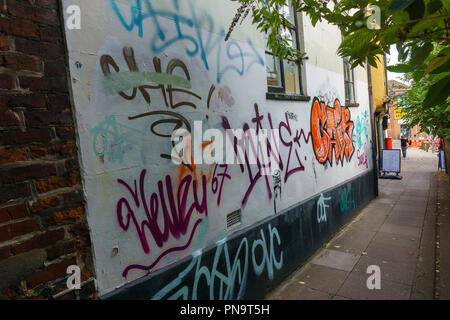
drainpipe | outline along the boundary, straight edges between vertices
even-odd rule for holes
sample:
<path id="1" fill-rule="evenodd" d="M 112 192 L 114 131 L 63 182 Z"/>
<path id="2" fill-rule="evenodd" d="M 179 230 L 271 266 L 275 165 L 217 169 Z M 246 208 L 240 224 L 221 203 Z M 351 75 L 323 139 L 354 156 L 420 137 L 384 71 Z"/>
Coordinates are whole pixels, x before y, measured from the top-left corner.
<path id="1" fill-rule="evenodd" d="M 387 65 L 387 61 L 386 54 L 383 55 L 384 59 L 383 61 L 384 63 L 385 78 L 386 82 L 386 96 L 389 96 L 389 87 L 388 80 Z"/>
<path id="2" fill-rule="evenodd" d="M 388 81 L 387 62 L 387 58 L 385 53 L 383 56 L 384 70 L 385 76 L 386 96 L 387 97 L 389 97 L 389 85 Z M 382 134 L 381 141 L 384 144 L 380 145 L 379 146 L 379 160 L 381 155 L 381 150 L 384 146 L 385 140 L 384 134 L 384 130 L 382 130 L 381 133 Z M 389 115 L 389 102 L 384 102 L 384 115 Z M 380 171 L 381 167 L 381 163 L 380 162 L 378 168 Z"/>
<path id="3" fill-rule="evenodd" d="M 375 186 L 375 197 L 378 197 L 379 192 L 378 191 L 378 168 L 376 156 L 376 142 L 375 129 L 374 124 L 375 126 L 374 117 L 374 107 L 372 89 L 371 68 L 370 63 L 366 62 L 367 66 L 368 88 L 369 98 L 370 120 L 371 124 L 372 146 L 372 155 L 373 167 L 373 171 Z"/>

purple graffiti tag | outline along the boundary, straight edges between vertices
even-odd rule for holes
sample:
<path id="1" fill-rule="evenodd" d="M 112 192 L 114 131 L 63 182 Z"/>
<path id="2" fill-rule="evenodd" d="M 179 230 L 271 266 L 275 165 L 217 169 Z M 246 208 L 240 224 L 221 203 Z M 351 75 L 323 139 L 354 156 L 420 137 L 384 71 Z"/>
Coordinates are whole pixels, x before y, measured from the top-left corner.
<path id="1" fill-rule="evenodd" d="M 280 121 L 275 131 L 271 114 L 263 115 L 259 112 L 258 104 L 254 103 L 254 115 L 251 119 L 251 123 L 255 126 L 256 136 L 263 130 L 264 117 L 266 117 L 269 129 L 268 130 L 271 134 L 271 140 L 267 135 L 263 140 L 253 141 L 255 140 L 250 131 L 252 131 L 249 124 L 245 122 L 241 128 L 244 133 L 241 137 L 237 137 L 233 132 L 229 121 L 224 115 L 222 118 L 222 126 L 226 130 L 228 139 L 232 142 L 235 155 L 238 157 L 240 168 L 242 173 L 246 173 L 249 180 L 249 185 L 243 197 L 241 204 L 245 206 L 249 198 L 260 178 L 264 177 L 268 199 L 271 200 L 273 195 L 272 190 L 271 183 L 267 174 L 260 173 L 263 172 L 267 173 L 267 168 L 274 169 L 270 171 L 273 176 L 279 169 L 280 179 L 283 172 L 284 176 L 284 184 L 295 173 L 305 170 L 300 157 L 300 150 L 302 146 L 302 139 L 306 145 L 311 139 L 311 132 L 306 132 L 302 129 L 292 129 L 290 122 L 291 118 L 289 112 L 285 112 L 285 119 Z M 280 147 L 284 147 L 289 148 L 287 162 L 285 167 L 280 151 Z M 256 157 L 256 161 L 257 169 L 251 166 L 249 160 L 249 152 L 253 152 Z M 297 166 L 290 158 L 295 155 Z M 249 142 L 249 151 L 245 147 L 245 142 Z"/>
<path id="2" fill-rule="evenodd" d="M 244 158 L 245 168 L 243 164 L 240 165 L 241 172 L 245 172 L 246 169 L 249 181 L 249 186 L 241 202 L 241 206 L 245 206 L 252 191 L 259 179 L 262 177 L 261 172 L 261 164 L 258 156 L 257 161 L 258 169 L 254 171 L 251 167 L 249 160 L 249 156 L 246 150 L 244 150 Z M 242 138 L 238 139 L 237 137 L 229 135 L 229 131 L 227 131 L 227 135 L 229 139 L 233 142 L 235 154 L 240 157 L 238 150 L 238 145 L 244 140 L 248 137 L 253 151 L 255 148 L 254 144 L 248 134 L 249 130 L 249 126 L 245 123 L 243 127 L 244 134 Z M 228 119 L 226 117 L 222 117 L 223 122 L 222 123 L 225 130 L 231 129 Z M 272 193 L 268 181 L 266 181 L 268 186 L 267 190 L 269 199 L 273 198 L 272 197 Z M 267 177 L 266 175 L 266 180 L 268 180 Z"/>
<path id="3" fill-rule="evenodd" d="M 223 186 L 225 179 L 226 178 L 230 180 L 231 176 L 227 174 L 228 166 L 227 164 L 216 164 L 214 169 L 213 176 L 211 183 L 211 187 L 214 194 L 218 192 L 217 205 L 220 206 L 221 198 L 222 194 Z M 218 167 L 223 168 L 223 172 L 216 175 L 216 171 Z M 218 177 L 220 178 L 221 176 L 220 184 L 220 188 L 219 185 L 219 181 Z"/>
<path id="4" fill-rule="evenodd" d="M 357 152 L 358 166 L 364 168 L 368 168 L 368 158 L 367 151 L 367 147 L 365 144 L 365 149 L 364 151 L 360 153 L 360 150 L 357 150 Z"/>
<path id="5" fill-rule="evenodd" d="M 302 137 L 307 145 L 311 136 L 311 131 L 306 135 L 303 129 L 295 131 L 295 135 L 292 139 L 292 132 L 289 121 L 289 115 L 286 111 L 285 116 L 286 122 L 281 121 L 279 125 L 280 140 L 284 146 L 289 147 L 289 151 L 288 158 L 286 166 L 286 171 L 284 181 L 286 183 L 289 177 L 293 174 L 297 172 L 304 171 L 305 169 L 300 159 L 299 155 L 298 150 L 301 146 L 300 140 Z M 292 151 L 294 151 L 296 157 L 298 162 L 298 166 L 294 168 L 289 170 Z M 283 138 L 282 131 L 283 127 L 287 132 L 291 141 L 287 141 Z"/>
<path id="6" fill-rule="evenodd" d="M 193 239 L 193 237 L 197 228 L 203 220 L 199 219 L 195 223 L 191 234 L 190 237 L 185 245 L 177 247 L 174 247 L 167 250 L 160 254 L 153 263 L 147 266 L 136 264 L 131 265 L 125 268 L 125 269 L 122 274 L 123 277 L 127 277 L 128 272 L 131 270 L 153 271 L 157 271 L 158 270 L 153 268 L 158 264 L 161 259 L 167 255 L 173 252 L 186 250 L 190 245 Z"/>
<path id="7" fill-rule="evenodd" d="M 206 216 L 208 215 L 206 197 L 207 199 L 206 176 L 202 176 L 202 186 L 203 194 L 200 202 L 196 182 L 191 175 L 187 175 L 183 178 L 178 186 L 176 193 L 176 200 L 172 190 L 174 190 L 171 177 L 166 174 L 165 181 L 166 196 L 164 192 L 164 185 L 163 180 L 158 181 L 158 192 L 151 193 L 148 204 L 144 186 L 147 169 L 142 169 L 139 180 L 139 188 L 136 180 L 134 180 L 134 190 L 123 179 L 117 179 L 118 183 L 126 188 L 134 201 L 134 209 L 126 197 L 122 197 L 117 203 L 116 209 L 119 225 L 124 231 L 128 231 L 132 219 L 143 250 L 146 254 L 150 254 L 151 250 L 146 231 L 150 233 L 157 246 L 161 248 L 171 237 L 178 240 L 187 233 L 192 220 L 196 220 L 192 229 L 188 242 L 184 246 L 174 247 L 163 252 L 151 265 L 138 267 L 134 265 L 127 267 L 123 273 L 125 277 L 130 269 L 134 269 L 151 270 L 163 256 L 175 251 L 181 251 L 188 247 L 191 242 L 197 227 L 202 220 L 201 218 L 194 219 L 192 216 L 195 211 Z M 142 204 L 146 219 L 139 224 L 138 220 L 136 217 L 135 210 L 140 208 Z M 190 207 L 188 204 L 188 196 L 191 189 L 194 199 Z M 162 230 L 157 222 L 162 210 L 163 226 Z M 124 208 L 127 212 L 124 218 Z"/>
<path id="8" fill-rule="evenodd" d="M 250 132 L 250 127 L 248 123 L 244 123 L 242 128 L 245 134 L 240 139 L 233 135 L 228 129 L 231 129 L 230 123 L 226 117 L 222 117 L 222 123 L 223 127 L 227 132 L 227 137 L 232 141 L 235 154 L 239 157 L 238 146 L 245 145 L 245 141 L 249 141 L 250 150 L 256 155 L 257 169 L 252 169 L 249 160 L 249 155 L 246 149 L 242 150 L 244 155 L 244 164 L 240 164 L 240 168 L 243 174 L 246 170 L 249 181 L 249 185 L 241 202 L 242 206 L 245 206 L 253 190 L 260 178 L 264 177 L 268 197 L 269 201 L 273 195 L 271 189 L 270 181 L 268 176 L 260 173 L 266 169 L 266 170 L 272 166 L 271 159 L 274 159 L 280 169 L 283 170 L 283 162 L 280 155 L 279 146 L 274 138 L 273 146 L 268 137 L 265 140 L 266 149 L 264 151 L 260 141 L 254 141 L 254 140 Z M 250 120 L 255 125 L 255 129 L 257 136 L 263 128 L 262 123 L 264 119 L 264 115 L 261 115 L 259 111 L 258 104 L 254 103 L 255 116 Z M 272 119 L 269 112 L 267 116 L 272 136 L 274 133 Z"/>

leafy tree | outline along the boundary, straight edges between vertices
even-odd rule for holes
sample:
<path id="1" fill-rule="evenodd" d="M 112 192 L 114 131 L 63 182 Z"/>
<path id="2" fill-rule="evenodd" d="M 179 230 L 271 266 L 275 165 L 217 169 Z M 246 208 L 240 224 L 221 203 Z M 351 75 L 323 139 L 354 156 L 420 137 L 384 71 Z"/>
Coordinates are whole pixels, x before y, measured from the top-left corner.
<path id="1" fill-rule="evenodd" d="M 397 102 L 397 106 L 405 111 L 405 119 L 409 128 L 419 124 L 424 132 L 441 136 L 446 140 L 450 140 L 450 99 L 441 94 L 450 86 L 450 83 L 446 83 L 441 80 L 449 76 L 450 70 L 439 72 L 439 69 L 435 69 L 416 81 L 418 71 L 412 71 L 405 73 L 403 80 L 411 85 L 411 88 L 405 93 L 394 98 Z M 449 52 L 450 48 L 437 48 L 426 60 L 424 64 L 428 65 L 432 60 L 442 56 L 445 52 Z"/>
<path id="2" fill-rule="evenodd" d="M 314 27 L 321 20 L 340 28 L 344 38 L 338 50 L 340 56 L 347 57 L 354 67 L 368 63 L 375 67 L 379 56 L 390 51 L 391 45 L 396 45 L 399 55 L 400 64 L 387 68 L 393 72 L 407 73 L 407 77 L 413 82 L 411 94 L 404 97 L 410 107 L 406 114 L 411 124 L 420 123 L 424 129 L 430 128 L 433 132 L 444 135 L 448 140 L 448 118 L 450 86 L 450 51 L 448 47 L 450 26 L 450 0 L 294 0 L 230 0 L 239 2 L 240 6 L 232 23 L 226 38 L 227 40 L 235 25 L 247 17 L 251 11 L 253 22 L 259 30 L 268 34 L 268 47 L 275 56 L 301 62 L 305 54 L 292 47 L 289 39 L 284 36 L 280 29 L 293 26 L 278 8 L 292 4 L 298 12 L 304 12 L 311 20 Z M 374 4 L 379 8 L 380 16 L 378 21 L 374 19 Z"/>

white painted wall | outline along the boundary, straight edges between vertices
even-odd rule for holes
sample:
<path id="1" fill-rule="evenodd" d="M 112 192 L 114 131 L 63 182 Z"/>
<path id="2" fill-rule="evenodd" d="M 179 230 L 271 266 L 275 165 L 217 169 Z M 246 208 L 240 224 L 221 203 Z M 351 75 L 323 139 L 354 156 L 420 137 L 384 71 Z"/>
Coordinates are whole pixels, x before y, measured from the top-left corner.
<path id="1" fill-rule="evenodd" d="M 256 128 L 254 103 L 257 104 L 263 128 L 269 128 L 269 114 L 275 129 L 284 121 L 281 132 L 282 140 L 289 144 L 300 131 L 310 133 L 311 102 L 301 102 L 266 100 L 266 84 L 264 61 L 263 37 L 250 24 L 250 20 L 236 28 L 229 43 L 223 42 L 223 35 L 233 17 L 236 5 L 229 1 L 188 0 L 172 1 L 153 0 L 149 2 L 156 14 L 143 19 L 141 37 L 137 25 L 131 28 L 131 6 L 142 5 L 144 12 L 149 13 L 145 0 L 123 0 L 63 1 L 65 8 L 73 4 L 79 4 L 82 14 L 81 30 L 66 30 L 74 102 L 81 157 L 81 167 L 87 204 L 88 219 L 93 245 L 95 265 L 100 294 L 104 294 L 133 280 L 170 265 L 238 231 L 274 214 L 274 200 L 278 213 L 324 190 L 367 171 L 372 167 L 370 149 L 370 129 L 358 148 L 357 120 L 369 115 L 369 106 L 366 75 L 363 67 L 355 73 L 358 108 L 350 108 L 351 118 L 354 122 L 353 143 L 355 150 L 351 160 L 331 166 L 319 163 L 314 154 L 311 139 L 300 138 L 300 145 L 280 146 L 280 155 L 284 165 L 282 173 L 281 196 L 273 195 L 274 179 L 270 177 L 258 179 L 244 206 L 242 201 L 250 185 L 248 171 L 241 172 L 239 165 L 229 165 L 221 190 L 223 168 L 217 167 L 216 175 L 212 176 L 215 166 L 197 165 L 196 174 L 200 183 L 197 189 L 200 203 L 205 191 L 208 215 L 195 208 L 179 234 L 170 234 L 158 244 L 149 229 L 145 229 L 145 237 L 139 238 L 137 229 L 131 219 L 127 225 L 127 204 L 134 213 L 138 224 L 154 219 L 162 231 L 165 225 L 158 180 L 163 191 L 165 202 L 168 203 L 168 189 L 177 202 L 177 194 L 187 190 L 187 209 L 195 202 L 193 184 L 187 189 L 179 185 L 181 168 L 169 160 L 161 157 L 161 153 L 171 154 L 170 139 L 154 135 L 149 128 L 160 119 L 186 119 L 192 127 L 195 121 L 202 121 L 203 129 L 216 128 L 222 130 L 222 117 L 226 117 L 233 129 L 241 128 L 246 121 L 251 128 Z M 185 101 L 195 104 L 195 108 L 185 105 L 173 109 L 166 105 L 161 89 L 146 89 L 152 103 L 147 102 L 139 89 L 133 100 L 126 100 L 118 94 L 109 94 L 105 87 L 105 76 L 100 62 L 102 56 L 110 55 L 122 72 L 129 70 L 123 54 L 123 47 L 132 47 L 137 66 L 141 72 L 155 72 L 153 57 L 160 58 L 163 74 L 169 63 L 175 59 L 182 61 L 189 71 L 191 89 L 198 97 L 181 92 L 173 93 L 175 102 Z M 305 17 L 303 25 L 306 51 L 310 59 L 304 65 L 306 76 L 306 93 L 312 97 L 318 97 L 331 105 L 336 98 L 344 102 L 343 60 L 335 54 L 340 38 L 338 31 L 322 23 L 314 30 Z M 145 200 L 149 209 L 158 202 L 157 215 L 148 218 L 140 191 L 140 176 L 144 169 L 146 174 L 143 184 Z M 242 211 L 242 224 L 227 230 L 226 215 L 238 209 Z M 357 153 L 364 153 L 367 147 L 368 167 L 358 165 Z M 156 132 L 170 134 L 174 126 L 166 123 L 155 127 Z M 169 111 L 174 113 L 153 115 L 130 120 L 131 117 L 154 111 Z M 286 111 L 296 115 L 296 119 L 289 119 L 291 134 L 287 130 Z M 206 189 L 201 184 L 201 169 L 207 178 Z M 175 68 L 173 74 L 185 78 L 181 68 Z M 121 23 L 112 3 L 116 5 L 125 22 Z M 212 84 L 215 88 L 208 107 L 208 97 Z M 193 176 L 193 172 L 185 169 L 184 176 Z M 136 181 L 137 199 L 132 199 Z M 301 166 L 303 170 L 288 174 L 292 170 Z M 110 152 L 103 153 L 104 141 Z M 123 216 L 118 218 L 118 207 L 122 209 Z M 138 267 L 154 265 L 150 270 Z M 177 31 L 177 18 L 182 20 Z M 206 53 L 203 58 L 201 52 L 202 45 Z M 128 95 L 133 94 L 131 89 L 124 92 Z M 148 244 L 147 253 L 142 243 Z M 111 65 L 111 73 L 117 73 Z"/>

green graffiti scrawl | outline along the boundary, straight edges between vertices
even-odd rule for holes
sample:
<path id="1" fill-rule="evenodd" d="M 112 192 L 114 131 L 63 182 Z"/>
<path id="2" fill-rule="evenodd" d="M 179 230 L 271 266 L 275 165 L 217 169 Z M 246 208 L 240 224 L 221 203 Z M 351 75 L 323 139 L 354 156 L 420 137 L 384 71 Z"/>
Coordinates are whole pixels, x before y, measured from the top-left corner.
<path id="1" fill-rule="evenodd" d="M 106 75 L 104 81 L 104 86 L 108 94 L 112 95 L 126 90 L 135 88 L 149 84 L 149 82 L 156 84 L 171 85 L 187 89 L 191 89 L 191 84 L 189 80 L 176 75 L 166 74 L 155 72 L 142 72 L 126 71 Z"/>

